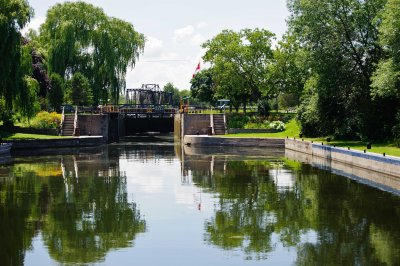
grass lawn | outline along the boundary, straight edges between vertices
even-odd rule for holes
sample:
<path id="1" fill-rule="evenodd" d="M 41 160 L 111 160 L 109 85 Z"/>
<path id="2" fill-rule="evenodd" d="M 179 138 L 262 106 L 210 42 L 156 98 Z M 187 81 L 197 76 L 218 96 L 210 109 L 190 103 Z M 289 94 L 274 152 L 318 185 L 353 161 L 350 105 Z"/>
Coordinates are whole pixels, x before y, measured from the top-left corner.
<path id="1" fill-rule="evenodd" d="M 71 138 L 68 136 L 62 136 L 44 135 L 34 134 L 16 133 L 12 133 L 1 131 L 0 132 L 0 136 L 3 140 L 7 140 L 26 139 L 54 139 L 67 138 Z"/>
<path id="2" fill-rule="evenodd" d="M 282 132 L 274 133 L 251 133 L 229 134 L 223 137 L 232 137 L 255 138 L 261 137 L 270 138 L 286 138 L 287 136 L 291 138 L 295 137 L 299 138 L 300 131 L 300 127 L 296 121 L 293 119 L 286 124 L 286 130 Z M 398 156 L 400 157 L 400 150 L 397 146 L 392 143 L 387 143 L 383 142 L 381 143 L 372 143 L 372 148 L 366 151 L 368 152 L 372 152 L 380 154 L 386 153 L 387 155 Z M 349 147 L 352 149 L 363 151 L 366 147 L 366 142 L 358 141 L 334 140 L 329 143 L 329 145 L 335 145 L 341 147 Z M 326 143 L 326 138 L 304 138 L 309 141 L 322 142 Z"/>
<path id="3" fill-rule="evenodd" d="M 400 148 L 395 145 L 396 144 L 390 143 L 372 143 L 372 148 L 370 149 L 366 149 L 366 144 L 365 142 L 357 141 L 350 141 L 336 140 L 331 142 L 330 141 L 329 145 L 335 145 L 341 147 L 350 147 L 350 149 L 353 149 L 363 151 L 364 149 L 368 152 L 372 152 L 380 154 L 386 153 L 388 155 L 396 156 L 400 156 Z M 325 141 L 324 144 L 326 143 Z"/>

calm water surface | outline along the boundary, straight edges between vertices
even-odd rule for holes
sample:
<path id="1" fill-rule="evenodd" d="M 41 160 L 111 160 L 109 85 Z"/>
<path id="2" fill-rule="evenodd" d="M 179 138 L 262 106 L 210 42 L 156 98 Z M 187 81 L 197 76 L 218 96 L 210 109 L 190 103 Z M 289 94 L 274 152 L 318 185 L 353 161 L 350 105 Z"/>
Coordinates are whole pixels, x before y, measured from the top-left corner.
<path id="1" fill-rule="evenodd" d="M 57 265 L 61 264 L 118 265 L 351 265 L 400 265 L 400 197 L 308 165 L 285 159 L 284 151 L 245 149 L 204 149 L 200 151 L 190 148 L 183 149 L 170 142 L 126 142 L 89 150 L 73 150 L 14 157 L 0 163 L 0 265 Z"/>

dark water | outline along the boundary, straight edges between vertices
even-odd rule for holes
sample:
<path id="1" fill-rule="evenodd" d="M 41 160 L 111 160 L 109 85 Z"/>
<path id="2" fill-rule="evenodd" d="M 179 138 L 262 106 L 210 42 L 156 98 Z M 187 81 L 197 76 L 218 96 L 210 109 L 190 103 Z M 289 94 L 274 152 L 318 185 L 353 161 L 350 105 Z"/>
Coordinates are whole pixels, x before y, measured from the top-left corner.
<path id="1" fill-rule="evenodd" d="M 49 153 L 39 151 L 29 156 L 22 154 L 0 163 L 0 265 L 57 265 L 61 264 L 142 265 L 372 265 L 400 265 L 400 197 L 395 195 L 310 166 L 286 159 L 284 151 L 230 148 L 197 150 L 189 148 L 184 150 L 170 142 L 126 142 L 88 150 L 67 150 Z"/>

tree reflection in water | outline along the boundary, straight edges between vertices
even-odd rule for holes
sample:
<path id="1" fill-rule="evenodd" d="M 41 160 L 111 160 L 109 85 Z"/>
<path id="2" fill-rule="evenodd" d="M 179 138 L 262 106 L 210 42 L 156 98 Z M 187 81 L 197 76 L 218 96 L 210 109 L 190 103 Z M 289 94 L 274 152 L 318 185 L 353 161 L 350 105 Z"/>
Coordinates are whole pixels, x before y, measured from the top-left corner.
<path id="1" fill-rule="evenodd" d="M 297 250 L 297 265 L 396 265 L 400 260 L 400 229 L 398 225 L 400 218 L 400 201 L 399 197 L 333 174 L 329 172 L 313 168 L 308 165 L 282 159 L 277 160 L 231 156 L 221 156 L 193 155 L 185 157 L 183 161 L 184 173 L 192 175 L 193 181 L 205 191 L 215 193 L 218 200 L 213 217 L 205 223 L 205 241 L 227 250 L 242 249 L 246 259 L 265 259 L 278 245 Z M 283 187 L 279 184 L 289 176 L 293 182 Z"/>
<path id="2" fill-rule="evenodd" d="M 16 163 L 9 167 L 7 173 L 0 172 L 0 176 L 4 177 L 0 183 L 0 222 L 1 234 L 0 255 L 5 265 L 23 264 L 25 250 L 30 248 L 32 238 L 40 232 L 51 257 L 61 263 L 87 263 L 101 261 L 110 250 L 123 248 L 131 246 L 137 234 L 146 231 L 146 222 L 141 216 L 136 204 L 129 202 L 126 187 L 126 179 L 123 173 L 119 173 L 118 158 L 108 158 L 107 152 L 99 155 L 61 156 L 42 158 L 28 164 Z"/>

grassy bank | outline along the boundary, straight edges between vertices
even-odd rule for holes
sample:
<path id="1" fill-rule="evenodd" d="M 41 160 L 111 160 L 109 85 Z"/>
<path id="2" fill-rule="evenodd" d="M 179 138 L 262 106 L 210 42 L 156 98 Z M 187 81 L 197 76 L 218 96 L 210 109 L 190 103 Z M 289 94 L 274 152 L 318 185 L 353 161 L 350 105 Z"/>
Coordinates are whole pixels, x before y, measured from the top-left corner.
<path id="1" fill-rule="evenodd" d="M 223 137 L 232 137 L 255 138 L 284 138 L 288 137 L 291 138 L 295 137 L 298 138 L 300 133 L 300 127 L 296 121 L 292 118 L 286 125 L 285 131 L 274 133 L 251 133 L 229 134 Z M 400 157 L 400 149 L 395 144 L 388 142 L 384 142 L 380 143 L 372 143 L 372 148 L 367 150 L 367 152 L 372 152 L 381 154 L 386 153 L 387 155 L 398 156 Z M 366 142 L 358 141 L 338 140 L 334 140 L 329 143 L 329 145 L 334 145 L 340 147 L 349 147 L 352 149 L 363 151 L 366 147 Z M 304 138 L 309 141 L 322 142 L 326 143 L 326 138 Z"/>
<path id="2" fill-rule="evenodd" d="M 16 133 L 12 133 L 8 132 L 0 131 L 0 137 L 4 140 L 8 140 L 27 139 L 54 139 L 67 138 L 71 138 L 68 136 L 62 136 L 46 135 L 34 134 Z"/>

